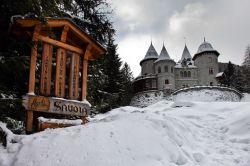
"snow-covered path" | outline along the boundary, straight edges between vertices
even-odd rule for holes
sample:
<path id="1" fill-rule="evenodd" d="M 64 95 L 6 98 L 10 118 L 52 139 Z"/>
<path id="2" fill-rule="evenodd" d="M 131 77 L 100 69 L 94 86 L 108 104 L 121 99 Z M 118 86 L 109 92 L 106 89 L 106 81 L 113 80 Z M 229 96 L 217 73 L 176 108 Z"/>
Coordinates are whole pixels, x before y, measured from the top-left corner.
<path id="1" fill-rule="evenodd" d="M 6 149 L 0 148 L 0 166 L 12 166 L 28 165 L 35 166 L 45 165 L 50 166 L 55 165 L 66 166 L 70 165 L 75 166 L 81 165 L 94 166 L 104 165 L 113 166 L 126 166 L 130 165 L 137 166 L 174 166 L 178 165 L 193 166 L 250 166 L 250 102 L 176 102 L 162 101 L 145 108 L 127 107 L 118 108 L 106 114 L 99 115 L 92 119 L 90 123 L 84 126 L 71 127 L 65 129 L 47 130 L 43 132 L 27 136 L 14 138 L 18 143 L 10 143 Z"/>
<path id="2" fill-rule="evenodd" d="M 195 132 L 196 136 L 199 140 L 200 148 L 203 151 L 199 155 L 204 157 L 208 165 L 243 165 L 247 166 L 250 165 L 250 139 L 249 134 L 250 128 L 250 121 L 249 117 L 250 107 L 249 103 L 199 103 L 199 106 L 194 109 L 192 107 L 184 112 L 178 113 L 178 117 L 180 117 L 186 121 L 188 121 L 192 123 L 199 128 L 200 128 L 200 132 Z M 176 113 L 171 112 L 172 115 L 176 117 Z M 237 123 L 242 125 L 238 126 L 237 127 Z M 246 118 L 242 118 L 245 114 Z M 190 117 L 190 112 L 193 114 Z M 238 116 L 242 119 L 237 119 Z M 246 129 L 249 129 L 245 134 Z"/>

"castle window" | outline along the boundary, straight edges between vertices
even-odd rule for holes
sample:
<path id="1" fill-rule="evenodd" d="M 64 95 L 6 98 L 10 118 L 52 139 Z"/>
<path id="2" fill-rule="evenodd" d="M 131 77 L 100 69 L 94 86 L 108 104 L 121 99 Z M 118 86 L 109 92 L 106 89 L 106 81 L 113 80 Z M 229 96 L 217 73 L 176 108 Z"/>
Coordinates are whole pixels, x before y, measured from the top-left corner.
<path id="1" fill-rule="evenodd" d="M 168 72 L 168 66 L 164 66 L 165 73 L 166 72 Z"/>
<path id="2" fill-rule="evenodd" d="M 169 80 L 167 78 L 165 81 L 165 84 L 169 84 Z"/>
<path id="3" fill-rule="evenodd" d="M 171 67 L 171 73 L 173 73 L 173 67 Z"/>
<path id="4" fill-rule="evenodd" d="M 213 86 L 213 82 L 210 82 L 210 86 Z"/>
<path id="5" fill-rule="evenodd" d="M 208 57 L 209 60 L 207 61 L 210 63 L 212 63 L 212 57 Z"/>
<path id="6" fill-rule="evenodd" d="M 159 65 L 158 69 L 158 73 L 161 73 L 161 67 Z"/>
<path id="7" fill-rule="evenodd" d="M 181 77 L 183 77 L 183 72 L 181 70 L 180 73 Z"/>
<path id="8" fill-rule="evenodd" d="M 184 71 L 184 77 L 187 77 L 187 71 Z"/>
<path id="9" fill-rule="evenodd" d="M 188 71 L 188 77 L 191 77 L 191 73 L 192 72 Z"/>
<path id="10" fill-rule="evenodd" d="M 209 68 L 209 75 L 213 75 L 213 68 Z"/>

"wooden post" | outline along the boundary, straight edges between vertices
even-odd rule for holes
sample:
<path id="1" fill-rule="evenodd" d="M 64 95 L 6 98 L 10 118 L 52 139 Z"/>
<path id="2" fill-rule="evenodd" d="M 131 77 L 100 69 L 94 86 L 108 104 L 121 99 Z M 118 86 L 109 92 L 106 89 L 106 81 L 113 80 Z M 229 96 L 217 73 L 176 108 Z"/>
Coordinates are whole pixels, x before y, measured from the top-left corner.
<path id="1" fill-rule="evenodd" d="M 85 54 L 83 59 L 83 63 L 81 64 L 83 64 L 82 69 L 82 101 L 86 100 L 87 92 L 87 74 L 88 62 L 88 58 L 91 54 L 90 49 L 92 49 L 88 46 L 86 49 Z"/>
<path id="2" fill-rule="evenodd" d="M 56 66 L 56 71 L 55 88 L 55 96 L 63 98 L 64 96 L 65 98 L 65 83 L 66 65 L 66 53 L 65 49 L 61 48 L 59 48 L 57 49 Z M 61 35 L 61 42 L 66 42 L 67 36 L 67 35 L 69 28 L 68 26 L 64 26 L 64 28 Z"/>
<path id="3" fill-rule="evenodd" d="M 36 67 L 37 51 L 37 46 L 38 38 L 41 27 L 40 23 L 39 25 L 38 23 L 35 27 L 33 34 L 32 42 L 35 42 L 32 44 L 34 44 L 32 48 L 31 49 L 31 56 L 30 63 L 29 80 L 29 88 L 28 93 L 34 93 L 35 85 L 35 73 Z"/>
<path id="4" fill-rule="evenodd" d="M 43 45 L 42 61 L 41 68 L 41 76 L 40 87 L 40 91 L 41 95 L 45 95 L 46 96 L 50 95 L 51 83 L 51 77 L 52 59 L 52 45 L 45 43 Z"/>
<path id="5" fill-rule="evenodd" d="M 28 93 L 30 94 L 34 94 L 35 90 L 35 77 L 36 67 L 37 49 L 37 45 L 39 33 L 41 29 L 41 25 L 39 24 L 38 23 L 35 27 L 33 34 L 32 41 L 34 45 L 33 46 L 31 49 L 30 64 L 29 82 L 29 89 Z M 33 111 L 29 110 L 27 110 L 26 115 L 26 132 L 28 133 L 32 133 L 33 127 Z"/>
<path id="6" fill-rule="evenodd" d="M 35 86 L 35 74 L 36 68 L 37 50 L 37 46 L 38 38 L 41 27 L 40 23 L 39 25 L 38 23 L 35 27 L 33 34 L 32 42 L 35 42 L 32 44 L 34 44 L 32 48 L 31 49 L 30 67 L 29 76 L 29 84 L 28 93 L 30 94 L 34 94 Z M 26 115 L 26 132 L 28 133 L 32 133 L 33 129 L 33 111 L 29 110 L 27 110 Z"/>
<path id="7" fill-rule="evenodd" d="M 69 89 L 69 98 L 75 100 L 79 97 L 78 91 L 79 83 L 79 61 L 80 55 L 76 54 L 77 53 L 72 53 L 71 60 L 70 68 L 70 72 Z"/>

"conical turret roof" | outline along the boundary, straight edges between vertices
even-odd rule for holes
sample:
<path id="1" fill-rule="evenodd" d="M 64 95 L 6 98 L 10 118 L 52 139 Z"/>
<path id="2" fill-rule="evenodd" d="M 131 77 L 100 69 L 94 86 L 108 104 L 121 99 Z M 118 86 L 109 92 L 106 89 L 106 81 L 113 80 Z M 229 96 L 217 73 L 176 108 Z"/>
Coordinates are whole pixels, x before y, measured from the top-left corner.
<path id="1" fill-rule="evenodd" d="M 172 60 L 169 55 L 166 49 L 164 43 L 159 57 L 155 62 L 161 61 L 164 60 Z"/>
<path id="2" fill-rule="evenodd" d="M 186 43 L 182 54 L 181 63 L 184 59 L 187 60 L 191 60 L 192 58 L 190 53 L 186 45 Z"/>
<path id="3" fill-rule="evenodd" d="M 197 56 L 198 56 L 206 52 L 212 52 L 216 54 L 218 57 L 220 54 L 220 53 L 212 47 L 212 45 L 205 40 L 205 37 L 203 42 L 199 47 L 197 53 L 194 55 L 193 60 L 195 60 Z"/>
<path id="4" fill-rule="evenodd" d="M 143 61 L 147 60 L 152 59 L 157 59 L 158 58 L 158 54 L 155 49 L 151 41 L 150 47 L 149 47 L 147 52 L 144 58 L 144 59 L 141 60 L 140 65 Z"/>

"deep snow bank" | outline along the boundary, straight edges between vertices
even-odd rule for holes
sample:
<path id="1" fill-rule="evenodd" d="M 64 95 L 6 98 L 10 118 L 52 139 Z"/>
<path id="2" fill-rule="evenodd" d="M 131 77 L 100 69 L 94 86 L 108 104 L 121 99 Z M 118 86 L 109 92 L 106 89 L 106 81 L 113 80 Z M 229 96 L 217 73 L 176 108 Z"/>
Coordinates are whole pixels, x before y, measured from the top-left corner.
<path id="1" fill-rule="evenodd" d="M 237 91 L 233 89 L 225 87 L 220 87 L 202 86 L 200 87 L 194 87 L 183 89 L 180 90 L 173 93 L 173 100 L 176 101 L 180 101 L 184 100 L 193 101 L 209 102 L 222 101 L 220 102 L 226 101 L 237 102 L 241 100 L 241 94 Z"/>
<path id="2" fill-rule="evenodd" d="M 199 102 L 174 102 L 162 101 L 145 108 L 123 107 L 112 111 L 106 114 L 95 116 L 88 125 L 72 127 L 61 129 L 48 130 L 36 134 L 25 136 L 17 136 L 10 133 L 8 140 L 11 140 L 14 136 L 17 143 L 9 142 L 6 149 L 0 146 L 0 166 L 18 166 L 22 165 L 29 166 L 38 166 L 42 165 L 51 166 L 76 166 L 81 165 L 94 166 L 98 166 L 102 165 L 107 166 L 174 166 L 178 165 L 193 166 L 197 165 L 208 166 L 214 165 L 219 166 L 250 166 L 250 103 L 244 102 L 227 103 L 223 102 L 197 103 Z"/>

